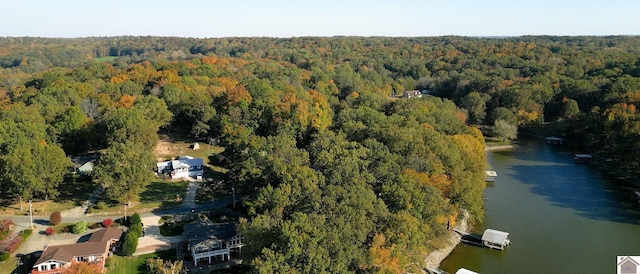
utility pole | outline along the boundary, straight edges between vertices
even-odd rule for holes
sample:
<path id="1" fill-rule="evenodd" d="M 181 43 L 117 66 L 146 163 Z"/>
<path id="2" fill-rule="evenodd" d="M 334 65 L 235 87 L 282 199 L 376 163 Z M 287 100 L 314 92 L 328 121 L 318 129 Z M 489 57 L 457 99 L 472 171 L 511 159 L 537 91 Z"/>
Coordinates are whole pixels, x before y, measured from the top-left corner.
<path id="1" fill-rule="evenodd" d="M 33 230 L 34 228 L 33 224 L 32 211 L 32 200 L 29 200 L 29 208 L 30 224 L 31 226 L 29 227 Z"/>
<path id="2" fill-rule="evenodd" d="M 127 214 L 127 205 L 129 204 L 124 204 L 124 221 L 126 224 Z"/>
<path id="3" fill-rule="evenodd" d="M 232 188 L 232 195 L 233 207 L 235 210 L 235 183 L 234 181 Z"/>

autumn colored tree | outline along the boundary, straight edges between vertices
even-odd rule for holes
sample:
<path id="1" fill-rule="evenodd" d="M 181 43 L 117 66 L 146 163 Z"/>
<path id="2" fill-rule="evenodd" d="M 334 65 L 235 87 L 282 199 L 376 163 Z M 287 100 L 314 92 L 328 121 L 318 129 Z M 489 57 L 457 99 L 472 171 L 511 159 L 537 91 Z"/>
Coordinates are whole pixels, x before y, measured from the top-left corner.
<path id="1" fill-rule="evenodd" d="M 61 213 L 59 211 L 55 211 L 50 214 L 50 218 L 49 220 L 51 225 L 55 226 L 59 224 L 61 224 L 60 223 L 62 219 Z"/>
<path id="2" fill-rule="evenodd" d="M 67 274 L 98 274 L 102 273 L 102 269 L 100 268 L 99 264 L 91 264 L 84 262 L 76 262 L 72 264 L 69 268 L 64 268 L 62 273 Z"/>

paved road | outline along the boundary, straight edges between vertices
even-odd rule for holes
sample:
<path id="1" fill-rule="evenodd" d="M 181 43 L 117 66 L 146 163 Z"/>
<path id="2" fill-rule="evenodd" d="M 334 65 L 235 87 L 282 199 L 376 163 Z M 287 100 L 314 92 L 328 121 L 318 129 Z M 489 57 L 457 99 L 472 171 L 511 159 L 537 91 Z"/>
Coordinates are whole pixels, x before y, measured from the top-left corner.
<path id="1" fill-rule="evenodd" d="M 220 208 L 230 204 L 234 201 L 230 198 L 204 204 L 196 205 L 195 200 L 195 193 L 200 183 L 194 182 L 190 182 L 182 204 L 179 208 L 160 210 L 160 209 L 147 213 L 141 214 L 142 223 L 144 224 L 145 236 L 140 238 L 136 254 L 142 254 L 149 253 L 174 247 L 180 242 L 184 241 L 183 236 L 166 237 L 161 235 L 159 230 L 158 221 L 162 215 L 178 214 L 205 211 Z M 35 216 L 33 218 L 34 231 L 24 244 L 19 248 L 15 254 L 27 254 L 41 250 L 46 246 L 75 243 L 81 237 L 92 232 L 91 230 L 84 234 L 78 235 L 66 233 L 52 236 L 47 236 L 43 233 L 49 225 L 49 217 Z M 85 214 L 89 201 L 81 206 L 62 212 L 61 213 L 63 222 L 75 223 L 83 220 L 91 223 L 100 222 L 107 218 L 116 219 L 121 218 L 121 215 L 115 216 L 109 216 L 89 215 Z M 30 216 L 13 216 L 0 216 L 0 219 L 12 219 L 19 231 L 30 227 L 31 221 Z"/>

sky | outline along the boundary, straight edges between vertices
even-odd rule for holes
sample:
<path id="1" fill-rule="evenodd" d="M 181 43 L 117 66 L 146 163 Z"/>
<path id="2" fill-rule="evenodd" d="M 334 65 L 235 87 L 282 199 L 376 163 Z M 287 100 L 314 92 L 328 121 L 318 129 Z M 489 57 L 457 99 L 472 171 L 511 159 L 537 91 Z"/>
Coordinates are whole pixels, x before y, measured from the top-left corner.
<path id="1" fill-rule="evenodd" d="M 296 0 L 269 1 L 247 0 L 182 0 L 178 1 L 156 0 L 0 0 L 0 36 L 63 37 L 67 38 L 107 36 L 169 36 L 206 38 L 229 37 L 290 37 L 313 36 L 381 36 L 404 37 L 452 35 L 464 36 L 579 35 L 640 35 L 640 1 L 636 0 L 478 0 L 394 0 L 390 1 L 372 0 L 367 1 L 357 0 Z"/>

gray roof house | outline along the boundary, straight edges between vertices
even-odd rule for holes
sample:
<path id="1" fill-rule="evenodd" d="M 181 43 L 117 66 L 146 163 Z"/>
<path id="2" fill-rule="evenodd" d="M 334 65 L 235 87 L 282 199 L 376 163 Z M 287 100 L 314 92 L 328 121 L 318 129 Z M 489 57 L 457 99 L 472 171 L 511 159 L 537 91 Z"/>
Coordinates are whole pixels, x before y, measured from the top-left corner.
<path id="1" fill-rule="evenodd" d="M 183 156 L 174 160 L 166 161 L 157 163 L 157 170 L 158 174 L 169 174 L 172 179 L 186 178 L 188 177 L 197 178 L 203 176 L 204 166 L 204 162 L 202 158 L 194 158 L 190 156 Z"/>
<path id="2" fill-rule="evenodd" d="M 99 154 L 90 154 L 88 155 L 81 155 L 70 157 L 70 158 L 72 162 L 72 173 L 86 174 L 90 174 L 93 170 L 94 165 L 98 160 L 100 156 Z"/>
<path id="3" fill-rule="evenodd" d="M 223 260 L 229 260 L 232 249 L 240 250 L 243 245 L 243 237 L 237 233 L 236 222 L 213 223 L 208 220 L 198 219 L 184 226 L 184 235 L 196 266 L 198 261 L 206 259 L 211 263 L 211 259 L 217 257 Z"/>

